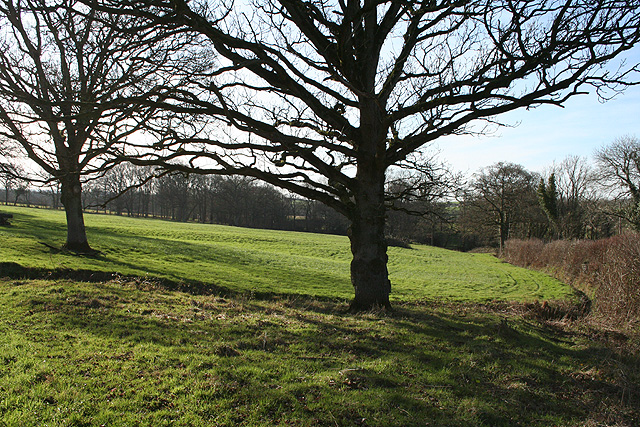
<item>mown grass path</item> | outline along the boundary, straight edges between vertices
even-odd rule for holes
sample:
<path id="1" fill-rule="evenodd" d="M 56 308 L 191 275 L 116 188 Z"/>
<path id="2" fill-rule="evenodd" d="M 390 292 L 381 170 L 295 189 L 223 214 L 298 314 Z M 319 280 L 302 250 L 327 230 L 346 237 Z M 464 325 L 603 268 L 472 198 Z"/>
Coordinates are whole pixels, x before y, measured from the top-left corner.
<path id="1" fill-rule="evenodd" d="M 348 239 L 342 236 L 239 228 L 216 225 L 178 223 L 167 221 L 87 214 L 86 220 L 90 244 L 102 253 L 94 257 L 84 257 L 55 251 L 64 241 L 65 225 L 63 211 L 7 207 L 2 206 L 1 210 L 15 214 L 11 227 L 0 227 L 0 261 L 16 263 L 28 268 L 88 270 L 117 273 L 123 275 L 169 279 L 174 282 L 194 282 L 235 292 L 249 292 L 306 295 L 310 296 L 349 299 L 353 292 L 349 278 L 350 253 Z M 442 299 L 463 301 L 513 300 L 518 301 L 561 299 L 572 294 L 569 287 L 546 275 L 511 266 L 487 254 L 469 254 L 416 245 L 411 249 L 389 247 L 389 268 L 392 285 L 392 301 L 406 301 L 428 299 Z"/>

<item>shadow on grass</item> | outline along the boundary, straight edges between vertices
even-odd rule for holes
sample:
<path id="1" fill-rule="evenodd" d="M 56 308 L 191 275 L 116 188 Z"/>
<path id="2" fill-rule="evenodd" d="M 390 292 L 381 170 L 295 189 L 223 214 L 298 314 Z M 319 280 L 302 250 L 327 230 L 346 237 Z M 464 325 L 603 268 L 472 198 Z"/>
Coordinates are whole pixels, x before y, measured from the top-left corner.
<path id="1" fill-rule="evenodd" d="M 163 278 L 146 277 L 122 275 L 118 273 L 83 269 L 61 268 L 49 269 L 45 268 L 25 267 L 13 262 L 0 262 L 0 278 L 7 278 L 19 280 L 28 279 L 59 280 L 68 280 L 95 283 L 100 283 L 114 280 L 135 283 L 141 289 L 160 289 L 183 292 L 195 295 L 205 295 L 238 296 L 244 293 L 226 288 L 194 281 L 174 281 Z M 269 298 L 271 294 L 265 294 L 264 298 Z"/>
<path id="2" fill-rule="evenodd" d="M 107 283 L 95 294 L 59 289 L 45 297 L 33 297 L 24 303 L 30 315 L 47 316 L 56 330 L 74 334 L 87 333 L 129 348 L 142 344 L 157 354 L 155 378 L 162 378 L 164 368 L 174 362 L 161 359 L 168 349 L 182 353 L 195 363 L 179 367 L 184 377 L 216 376 L 217 388 L 208 405 L 227 404 L 238 425 L 255 416 L 269 426 L 290 418 L 302 425 L 404 425 L 471 426 L 530 426 L 600 424 L 632 425 L 640 406 L 637 389 L 594 372 L 618 357 L 609 350 L 577 343 L 577 336 L 567 334 L 560 337 L 551 329 L 517 318 L 508 320 L 488 311 L 450 309 L 443 306 L 404 305 L 392 314 L 358 314 L 336 313 L 335 304 L 298 298 L 273 301 L 195 297 L 180 304 L 163 300 L 152 292 L 131 296 L 132 291 Z M 131 299 L 154 300 L 148 307 Z"/>
<path id="3" fill-rule="evenodd" d="M 100 293 L 55 287 L 47 295 L 22 295 L 23 320 L 45 325 L 50 335 L 37 337 L 37 344 L 63 336 L 92 335 L 109 344 L 95 349 L 96 354 L 108 351 L 131 354 L 127 360 L 109 359 L 116 369 L 125 369 L 124 363 L 143 364 L 143 350 L 153 354 L 153 377 L 162 382 L 170 366 L 186 381 L 193 377 L 202 381 L 206 374 L 216 379 L 215 388 L 192 383 L 190 393 L 200 398 L 180 410 L 205 418 L 206 412 L 228 411 L 229 425 L 247 423 L 250 418 L 262 421 L 253 425 L 278 425 L 289 419 L 299 425 L 416 425 L 458 426 L 637 425 L 640 393 L 627 366 L 638 366 L 597 345 L 576 344 L 578 336 L 558 336 L 554 331 L 519 319 L 504 319 L 494 313 L 425 305 L 402 305 L 389 315 L 370 313 L 352 315 L 337 311 L 337 300 L 275 294 L 238 292 L 206 283 L 118 276 L 105 271 L 26 268 L 14 263 L 0 263 L 0 277 L 62 279 L 108 284 L 95 286 Z M 158 290 L 178 290 L 191 294 L 190 305 L 175 307 L 161 301 Z M 32 218 L 39 223 L 28 231 L 36 240 L 51 239 L 51 227 L 62 236 L 60 224 Z M 66 363 L 73 365 L 75 348 L 71 345 Z M 606 368 L 609 364 L 625 374 L 614 376 Z M 115 261 L 131 268 L 141 268 L 133 262 Z M 118 240 L 117 234 L 108 232 L 100 236 Z M 133 287 L 126 289 L 116 285 L 122 281 Z M 139 296 L 140 303 L 133 300 L 141 289 L 147 291 Z M 186 363 L 176 355 L 183 355 L 194 362 Z M 26 336 L 36 334 L 25 326 Z M 124 376 L 122 382 L 137 380 Z"/>
<path id="4" fill-rule="evenodd" d="M 178 281 L 156 276 L 147 276 L 123 275 L 115 272 L 68 268 L 58 268 L 50 269 L 46 268 L 26 267 L 14 262 L 0 262 L 0 278 L 19 280 L 31 279 L 54 280 L 64 280 L 95 283 L 100 283 L 112 281 L 131 283 L 139 290 L 162 290 L 183 292 L 194 296 L 203 295 L 213 295 L 222 297 L 247 298 L 266 301 L 288 299 L 310 299 L 316 301 L 332 302 L 338 304 L 344 303 L 345 299 L 333 297 L 326 297 L 301 293 L 291 294 L 271 292 L 262 292 L 254 290 L 238 290 L 199 281 L 182 280 Z M 159 271 L 151 271 L 159 276 L 164 273 Z M 123 263 L 123 265 L 132 266 L 136 265 Z"/>
<path id="5" fill-rule="evenodd" d="M 63 243 L 66 232 L 66 223 L 63 221 L 53 221 L 44 219 L 41 215 L 32 214 L 27 210 L 22 210 L 14 215 L 12 226 L 12 232 L 18 233 L 27 236 L 32 236 L 34 240 L 50 241 L 59 240 Z M 23 226 L 18 227 L 18 224 L 23 224 Z"/>

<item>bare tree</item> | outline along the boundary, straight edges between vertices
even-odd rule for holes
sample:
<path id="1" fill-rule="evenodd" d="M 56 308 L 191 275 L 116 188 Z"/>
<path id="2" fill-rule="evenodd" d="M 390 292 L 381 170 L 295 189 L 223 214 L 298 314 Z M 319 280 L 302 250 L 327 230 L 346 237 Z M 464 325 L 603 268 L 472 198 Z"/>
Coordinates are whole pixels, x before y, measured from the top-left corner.
<path id="1" fill-rule="evenodd" d="M 188 91 L 175 92 L 162 106 L 167 112 L 165 129 L 157 128 L 161 139 L 156 151 L 138 159 L 138 164 L 156 164 L 191 172 L 253 176 L 333 208 L 350 219 L 349 236 L 352 250 L 351 279 L 355 292 L 353 310 L 389 305 L 390 284 L 387 266 L 387 244 L 385 240 L 385 180 L 388 167 L 403 163 L 409 155 L 445 135 L 483 132 L 500 114 L 520 108 L 548 104 L 559 105 L 590 88 L 617 87 L 635 77 L 636 66 L 612 71 L 602 65 L 631 49 L 640 39 L 638 2 L 572 1 L 292 0 L 239 1 L 234 3 L 213 0 L 99 0 L 95 6 L 150 19 L 159 25 L 176 22 L 206 38 L 216 60 L 190 77 L 193 84 Z M 200 129 L 174 126 L 184 116 L 200 120 Z"/>
<path id="2" fill-rule="evenodd" d="M 5 193 L 5 204 L 8 204 L 9 193 L 14 183 L 16 174 L 14 170 L 15 166 L 11 161 L 3 156 L 0 151 L 0 182 Z"/>
<path id="3" fill-rule="evenodd" d="M 42 187 L 46 188 L 45 192 L 51 197 L 51 202 L 50 206 L 54 209 L 59 209 L 60 187 L 60 183 L 56 181 L 52 181 L 47 183 Z"/>
<path id="4" fill-rule="evenodd" d="M 450 206 L 462 185 L 462 176 L 453 172 L 450 166 L 438 161 L 435 153 L 428 157 L 422 156 L 403 163 L 400 168 L 395 168 L 387 173 L 386 193 L 387 215 L 387 235 L 393 239 L 393 244 L 405 244 L 411 241 L 428 242 L 432 245 L 436 244 L 436 227 L 452 223 Z"/>
<path id="5" fill-rule="evenodd" d="M 161 39 L 157 28 L 139 27 L 133 18 L 99 12 L 73 0 L 52 1 L 46 0 L 3 0 L 0 4 L 0 136 L 17 147 L 52 179 L 61 183 L 61 201 L 65 209 L 67 221 L 66 248 L 75 251 L 92 251 L 87 240 L 83 216 L 81 189 L 84 177 L 102 172 L 109 167 L 109 150 L 135 133 L 152 112 L 139 101 L 154 97 L 158 86 L 158 70 L 171 51 L 168 39 Z M 29 179 L 37 180 L 32 174 Z"/>
<path id="6" fill-rule="evenodd" d="M 13 150 L 11 146 L 5 138 L 0 138 L 0 181 L 5 193 L 5 204 L 8 204 L 8 200 L 9 194 L 14 184 L 23 174 L 22 168 L 15 158 L 15 150 Z"/>
<path id="7" fill-rule="evenodd" d="M 585 157 L 569 155 L 556 168 L 557 188 L 559 199 L 559 203 L 560 215 L 562 219 L 563 237 L 572 239 L 585 238 L 587 230 L 585 228 L 588 223 L 586 216 L 589 203 L 595 197 L 593 193 L 594 175 L 592 168 Z"/>
<path id="8" fill-rule="evenodd" d="M 609 145 L 601 148 L 596 153 L 596 159 L 600 181 L 605 189 L 608 189 L 615 199 L 621 201 L 621 208 L 609 212 L 628 221 L 635 229 L 640 231 L 640 140 L 633 136 L 622 136 Z"/>
<path id="9" fill-rule="evenodd" d="M 562 162 L 553 165 L 546 184 L 542 179 L 538 188 L 538 195 L 541 206 L 547 215 L 557 237 L 571 239 L 577 239 L 586 237 L 588 222 L 586 217 L 588 213 L 588 207 L 595 198 L 593 193 L 595 179 L 594 172 L 585 157 L 569 155 Z"/>
<path id="10" fill-rule="evenodd" d="M 498 231 L 499 245 L 501 253 L 507 239 L 511 237 L 512 228 L 516 224 L 525 222 L 529 208 L 537 205 L 535 186 L 535 177 L 521 166 L 510 163 L 499 163 L 483 169 L 475 175 L 469 186 L 469 190 L 465 198 L 464 202 L 470 210 L 467 215 L 473 215 L 475 224 L 486 225 Z"/>
<path id="11" fill-rule="evenodd" d="M 5 205 L 9 205 L 9 194 L 14 184 L 15 177 L 11 174 L 6 172 L 8 168 L 5 164 L 0 172 L 0 180 L 2 187 L 4 190 L 4 201 Z"/>

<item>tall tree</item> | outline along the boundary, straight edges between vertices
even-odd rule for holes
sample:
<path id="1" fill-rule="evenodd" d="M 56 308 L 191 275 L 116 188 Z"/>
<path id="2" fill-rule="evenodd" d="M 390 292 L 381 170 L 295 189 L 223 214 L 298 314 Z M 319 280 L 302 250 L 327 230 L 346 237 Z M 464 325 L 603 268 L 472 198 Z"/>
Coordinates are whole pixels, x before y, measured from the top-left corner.
<path id="1" fill-rule="evenodd" d="M 204 53 L 200 56 L 215 59 L 198 73 L 189 74 L 193 84 L 190 90 L 177 92 L 163 104 L 170 126 L 157 132 L 162 138 L 157 150 L 137 159 L 140 164 L 164 163 L 166 167 L 198 173 L 237 174 L 256 177 L 290 191 L 321 202 L 346 216 L 350 220 L 349 235 L 352 253 L 351 280 L 355 293 L 352 309 L 388 306 L 391 289 L 387 266 L 387 244 L 385 240 L 385 180 L 388 167 L 403 163 L 409 155 L 445 135 L 480 132 L 500 114 L 516 109 L 544 104 L 559 105 L 590 87 L 625 84 L 637 68 L 610 70 L 603 65 L 632 48 L 639 40 L 640 3 L 600 1 L 294 0 L 237 1 L 231 6 L 224 0 L 96 0 L 95 6 L 147 18 L 159 24 L 178 23 L 209 40 L 205 47 L 216 54 Z M 193 133 L 190 127 L 176 127 L 176 118 L 192 117 L 204 124 Z M 172 163 L 182 157 L 182 165 Z"/>
<path id="2" fill-rule="evenodd" d="M 81 192 L 83 177 L 102 172 L 109 167 L 108 153 L 111 147 L 124 141 L 138 130 L 140 125 L 152 112 L 139 101 L 155 97 L 159 81 L 157 72 L 171 51 L 168 39 L 160 37 L 158 28 L 139 27 L 133 18 L 122 15 L 110 15 L 92 9 L 74 0 L 2 0 L 0 4 L 0 137 L 17 147 L 52 179 L 61 183 L 61 201 L 65 209 L 67 222 L 66 248 L 75 251 L 91 251 L 86 234 L 83 216 Z M 30 179 L 37 180 L 33 174 Z"/>
<path id="3" fill-rule="evenodd" d="M 577 239 L 584 238 L 587 232 L 586 227 L 588 222 L 586 217 L 588 203 L 594 199 L 593 190 L 594 177 L 592 167 L 584 157 L 569 155 L 559 165 L 554 166 L 555 174 L 557 181 L 556 185 L 558 198 L 559 215 L 562 237 L 572 239 Z"/>
<path id="4" fill-rule="evenodd" d="M 465 204 L 473 208 L 472 214 L 479 223 L 488 225 L 497 231 L 500 251 L 502 252 L 505 242 L 510 236 L 514 225 L 526 221 L 527 212 L 531 206 L 536 206 L 536 197 L 534 176 L 519 165 L 508 163 L 497 163 L 489 167 L 483 169 L 475 175 L 470 185 L 469 193 L 465 198 Z"/>
<path id="5" fill-rule="evenodd" d="M 4 202 L 8 205 L 10 191 L 15 190 L 24 185 L 23 179 L 21 178 L 24 174 L 22 166 L 13 162 L 5 157 L 5 161 L 0 162 L 0 182 L 4 191 Z"/>
<path id="6" fill-rule="evenodd" d="M 549 175 L 546 185 L 543 177 L 541 178 L 537 190 L 538 201 L 541 207 L 548 219 L 552 229 L 552 235 L 555 237 L 558 233 L 559 226 L 558 225 L 559 220 L 558 209 L 558 196 L 556 184 L 555 173 L 553 172 Z"/>
<path id="7" fill-rule="evenodd" d="M 542 179 L 538 188 L 538 197 L 540 205 L 546 214 L 553 229 L 555 237 L 570 239 L 578 239 L 586 237 L 588 224 L 587 217 L 588 206 L 596 199 L 593 194 L 594 174 L 592 168 L 584 157 L 569 155 L 561 163 L 552 165 L 546 186 Z"/>
<path id="8" fill-rule="evenodd" d="M 603 186 L 611 191 L 614 198 L 622 201 L 622 208 L 610 212 L 628 221 L 636 230 L 640 231 L 640 140 L 634 136 L 622 136 L 609 145 L 603 147 L 596 152 L 596 158 L 600 180 Z"/>
<path id="9" fill-rule="evenodd" d="M 0 184 L 4 190 L 5 196 L 5 204 L 8 204 L 8 199 L 9 193 L 15 182 L 22 174 L 20 165 L 15 162 L 14 154 L 9 146 L 4 139 L 0 139 Z"/>

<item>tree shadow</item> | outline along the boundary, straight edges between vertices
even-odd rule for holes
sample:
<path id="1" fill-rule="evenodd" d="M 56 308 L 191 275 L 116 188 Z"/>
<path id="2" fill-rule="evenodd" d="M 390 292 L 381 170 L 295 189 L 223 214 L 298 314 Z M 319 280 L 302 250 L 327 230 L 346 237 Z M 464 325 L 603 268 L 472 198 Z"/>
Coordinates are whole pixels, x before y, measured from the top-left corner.
<path id="1" fill-rule="evenodd" d="M 91 254 L 73 253 L 65 250 L 57 245 L 56 241 L 64 242 L 65 225 L 55 221 L 43 219 L 35 215 L 21 214 L 24 225 L 13 231 L 39 244 L 42 249 L 42 253 L 48 256 L 61 257 L 69 256 L 71 261 L 76 258 L 83 259 L 85 268 L 37 268 L 0 265 L 0 277 L 25 278 L 66 278 L 71 280 L 94 281 L 110 280 L 115 277 L 120 277 L 126 280 L 143 280 L 171 290 L 180 290 L 196 294 L 212 294 L 237 295 L 249 292 L 256 296 L 267 298 L 280 293 L 266 289 L 261 290 L 262 285 L 258 282 L 254 287 L 250 284 L 244 289 L 231 289 L 213 280 L 200 280 L 188 277 L 188 274 L 176 274 L 173 268 L 175 260 L 168 260 L 166 269 L 163 269 L 161 263 L 151 265 L 143 258 L 138 260 L 135 250 L 138 246 L 160 254 L 168 253 L 194 261 L 248 274 L 250 269 L 255 269 L 255 276 L 263 281 L 277 283 L 296 281 L 308 283 L 330 283 L 336 280 L 332 272 L 306 271 L 302 269 L 296 269 L 295 277 L 287 265 L 270 264 L 264 268 L 264 259 L 243 250 L 236 254 L 223 247 L 210 246 L 193 242 L 177 241 L 167 238 L 132 235 L 121 235 L 111 230 L 102 228 L 89 230 L 91 243 L 99 250 Z M 295 294 L 314 296 L 313 289 L 308 292 L 295 290 Z M 111 251 L 119 246 L 123 249 L 115 254 Z M 65 265 L 67 260 L 63 259 L 60 263 Z M 99 242 L 110 242 L 101 246 Z M 130 249 L 132 256 L 127 256 Z M 60 261 L 55 257 L 54 262 Z M 217 270 L 212 268 L 213 274 Z"/>
<path id="2" fill-rule="evenodd" d="M 142 344 L 167 348 L 177 348 L 210 361 L 208 369 L 216 371 L 222 383 L 242 381 L 243 386 L 226 397 L 236 401 L 236 405 L 251 405 L 246 400 L 253 394 L 260 394 L 258 405 L 270 405 L 285 398 L 283 388 L 297 396 L 290 404 L 296 406 L 310 394 L 335 403 L 338 410 L 331 414 L 337 422 L 324 425 L 355 425 L 358 419 L 370 420 L 360 425 L 386 425 L 374 420 L 392 416 L 402 425 L 424 425 L 425 421 L 441 426 L 540 426 L 559 421 L 567 425 L 576 425 L 587 420 L 598 421 L 615 402 L 624 411 L 623 421 L 639 415 L 638 389 L 592 373 L 589 368 L 617 357 L 612 351 L 596 346 L 577 345 L 577 336 L 569 334 L 558 335 L 554 330 L 521 318 L 504 318 L 491 313 L 458 312 L 421 306 L 402 306 L 392 314 L 369 313 L 354 315 L 336 310 L 335 302 L 306 301 L 302 298 L 289 299 L 281 296 L 271 300 L 250 299 L 194 298 L 187 312 L 173 313 L 170 307 L 128 312 L 119 306 L 129 291 L 108 285 L 98 297 L 79 293 L 59 297 L 54 303 L 36 299 L 28 307 L 31 312 L 47 310 L 59 330 L 88 333 L 131 346 Z M 326 378 L 320 382 L 293 384 L 290 369 L 301 377 Z M 245 377 L 245 370 L 261 372 L 260 378 Z M 287 415 L 275 412 L 271 423 Z"/>

